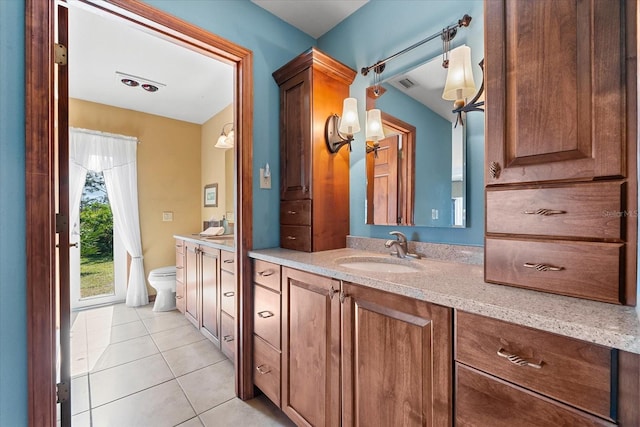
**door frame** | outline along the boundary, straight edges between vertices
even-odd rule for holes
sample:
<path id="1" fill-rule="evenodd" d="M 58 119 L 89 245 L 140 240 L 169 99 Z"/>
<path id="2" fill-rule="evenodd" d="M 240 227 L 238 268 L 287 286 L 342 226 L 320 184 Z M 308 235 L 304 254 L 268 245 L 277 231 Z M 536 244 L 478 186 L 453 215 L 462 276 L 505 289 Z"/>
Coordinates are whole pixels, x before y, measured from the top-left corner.
<path id="1" fill-rule="evenodd" d="M 57 1 L 25 0 L 25 77 L 26 219 L 26 257 L 28 376 L 28 409 L 29 425 L 56 425 L 56 288 L 55 165 L 56 148 L 54 138 L 54 61 L 53 48 Z M 235 87 L 236 96 L 235 115 L 237 121 L 235 150 L 236 162 L 235 174 L 236 192 L 236 257 L 238 261 L 238 275 L 239 297 L 236 302 L 239 315 L 236 320 L 236 393 L 242 400 L 253 397 L 251 369 L 251 341 L 250 330 L 251 319 L 250 280 L 250 264 L 247 255 L 253 244 L 252 227 L 253 70 L 253 55 L 251 51 L 137 0 L 80 0 L 84 3 L 106 13 L 117 15 L 184 46 L 215 57 L 236 66 Z"/>

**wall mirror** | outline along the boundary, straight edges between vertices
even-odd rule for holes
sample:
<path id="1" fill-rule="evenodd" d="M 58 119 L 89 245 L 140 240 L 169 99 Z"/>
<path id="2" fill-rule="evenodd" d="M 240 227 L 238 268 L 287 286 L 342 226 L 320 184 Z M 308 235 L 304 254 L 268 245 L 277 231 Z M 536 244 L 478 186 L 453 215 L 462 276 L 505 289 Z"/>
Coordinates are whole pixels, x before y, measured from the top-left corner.
<path id="1" fill-rule="evenodd" d="M 381 110 L 385 137 L 380 143 L 377 153 L 369 152 L 366 156 L 367 184 L 366 223 L 374 225 L 395 225 L 466 228 L 466 149 L 465 126 L 460 123 L 456 124 L 456 115 L 452 113 L 453 105 L 451 101 L 442 100 L 442 95 L 448 71 L 442 67 L 442 56 L 437 56 L 415 67 L 382 80 L 380 84 L 367 88 L 367 109 L 377 108 Z"/>

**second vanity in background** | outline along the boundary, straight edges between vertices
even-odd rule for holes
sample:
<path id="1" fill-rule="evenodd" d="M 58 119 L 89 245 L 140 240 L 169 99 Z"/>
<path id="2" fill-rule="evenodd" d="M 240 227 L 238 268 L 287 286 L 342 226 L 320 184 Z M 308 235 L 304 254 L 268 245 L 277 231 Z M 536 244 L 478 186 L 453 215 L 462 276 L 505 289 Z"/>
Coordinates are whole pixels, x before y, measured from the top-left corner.
<path id="1" fill-rule="evenodd" d="M 194 326 L 200 330 L 202 334 L 218 346 L 221 350 L 230 360 L 234 361 L 235 320 L 235 297 L 237 290 L 237 286 L 235 278 L 235 255 L 233 245 L 233 239 L 219 239 L 215 241 L 194 236 L 176 236 L 176 306 Z"/>

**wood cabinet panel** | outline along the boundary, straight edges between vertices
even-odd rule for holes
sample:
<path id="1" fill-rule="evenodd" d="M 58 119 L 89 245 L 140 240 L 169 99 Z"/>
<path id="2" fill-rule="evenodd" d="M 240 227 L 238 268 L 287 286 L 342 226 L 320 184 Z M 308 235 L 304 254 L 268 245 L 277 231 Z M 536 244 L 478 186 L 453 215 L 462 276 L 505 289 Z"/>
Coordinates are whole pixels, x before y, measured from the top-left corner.
<path id="1" fill-rule="evenodd" d="M 529 389 L 540 393 L 604 418 L 610 418 L 615 411 L 615 401 L 613 397 L 616 392 L 612 379 L 617 375 L 612 365 L 616 356 L 612 349 L 581 341 L 472 314 L 456 311 L 456 361 L 463 363 Z M 521 366 L 498 354 L 499 351 L 504 355 L 513 355 L 541 367 Z"/>
<path id="2" fill-rule="evenodd" d="M 346 297 L 343 306 L 343 416 L 342 425 L 357 426 L 443 426 L 452 425 L 452 355 L 451 350 L 452 318 L 451 309 L 355 285 L 343 284 L 343 290 Z"/>
<path id="3" fill-rule="evenodd" d="M 185 245 L 185 299 L 185 316 L 196 328 L 200 328 L 199 287 L 199 281 L 198 277 L 199 271 L 198 263 L 199 249 L 199 245 L 195 244 L 187 243 Z"/>
<path id="4" fill-rule="evenodd" d="M 280 280 L 281 278 L 280 265 L 275 264 L 260 260 L 254 259 L 253 262 L 254 269 L 253 276 L 253 282 L 278 292 L 280 292 L 281 287 Z"/>
<path id="5" fill-rule="evenodd" d="M 205 247 L 201 247 L 201 315 L 201 331 L 210 339 L 219 340 L 219 303 L 218 298 L 220 292 L 218 275 L 220 255 L 220 250 Z"/>
<path id="6" fill-rule="evenodd" d="M 282 201 L 280 207 L 280 220 L 281 224 L 292 225 L 312 225 L 311 216 L 312 200 L 294 200 L 292 201 Z"/>
<path id="7" fill-rule="evenodd" d="M 234 363 L 235 343 L 235 336 L 234 318 L 226 313 L 221 311 L 220 316 L 220 338 L 221 350 L 226 357 Z"/>
<path id="8" fill-rule="evenodd" d="M 279 407 L 281 403 L 281 377 L 280 373 L 281 353 L 259 337 L 254 335 L 253 343 L 254 347 L 254 361 L 253 372 L 254 384 L 274 403 Z"/>
<path id="9" fill-rule="evenodd" d="M 340 301 L 336 294 L 340 284 L 328 278 L 283 267 L 283 301 L 287 304 L 283 310 L 282 325 L 283 340 L 282 363 L 282 410 L 299 426 L 340 426 L 340 377 L 339 372 L 340 350 Z"/>
<path id="10" fill-rule="evenodd" d="M 312 226 L 281 225 L 280 229 L 281 237 L 281 248 L 310 252 L 312 249 Z"/>
<path id="11" fill-rule="evenodd" d="M 621 273 L 624 245 L 615 243 L 576 242 L 564 241 L 539 241 L 486 237 L 485 242 L 485 280 L 489 282 L 502 283 L 548 292 L 614 303 L 621 303 Z"/>
<path id="12" fill-rule="evenodd" d="M 220 300 L 221 310 L 225 312 L 230 316 L 235 317 L 236 309 L 236 284 L 235 275 L 224 270 L 222 270 L 220 275 L 221 287 L 221 295 Z"/>
<path id="13" fill-rule="evenodd" d="M 520 234 L 588 239 L 605 239 L 611 241 L 620 241 L 624 238 L 622 231 L 624 212 L 622 198 L 623 184 L 619 181 L 530 188 L 504 189 L 491 188 L 486 190 L 486 233 Z"/>
<path id="14" fill-rule="evenodd" d="M 598 177 L 624 177 L 626 173 L 625 109 L 626 91 L 624 51 L 625 26 L 621 19 L 625 3 L 620 1 L 597 0 L 591 1 L 557 0 L 518 2 L 499 0 L 487 0 L 485 4 L 486 92 L 487 135 L 485 176 L 488 184 L 497 184 L 560 180 L 580 180 Z M 492 174 L 491 162 L 500 164 L 500 174 Z"/>
<path id="15" fill-rule="evenodd" d="M 281 349 L 281 301 L 280 294 L 255 284 L 254 289 L 254 333 L 262 338 L 277 349 Z"/>
<path id="16" fill-rule="evenodd" d="M 514 427 L 567 426 L 614 426 L 614 424 L 574 409 L 568 406 L 532 393 L 494 377 L 485 374 L 457 362 L 456 367 L 456 426 L 493 427 Z"/>
<path id="17" fill-rule="evenodd" d="M 235 253 L 222 250 L 220 251 L 221 255 L 221 269 L 230 273 L 235 274 Z"/>
<path id="18" fill-rule="evenodd" d="M 177 281 L 176 282 L 176 306 L 177 310 L 183 314 L 185 313 L 185 286 L 183 282 Z"/>

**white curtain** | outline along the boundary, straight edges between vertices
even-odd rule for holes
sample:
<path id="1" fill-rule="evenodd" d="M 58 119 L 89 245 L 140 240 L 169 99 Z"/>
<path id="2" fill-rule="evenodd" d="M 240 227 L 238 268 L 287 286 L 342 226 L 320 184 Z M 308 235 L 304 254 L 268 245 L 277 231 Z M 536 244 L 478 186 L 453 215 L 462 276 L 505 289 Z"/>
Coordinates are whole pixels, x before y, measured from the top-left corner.
<path id="1" fill-rule="evenodd" d="M 75 213 L 79 211 L 79 205 L 87 171 L 103 172 L 108 196 L 113 214 L 114 230 L 120 236 L 127 251 L 132 259 L 127 289 L 126 304 L 132 307 L 149 304 L 145 279 L 140 232 L 137 184 L 137 165 L 136 160 L 137 138 L 83 129 L 70 128 L 69 148 L 70 170 L 70 210 L 73 216 L 69 221 L 72 227 L 79 221 Z"/>

